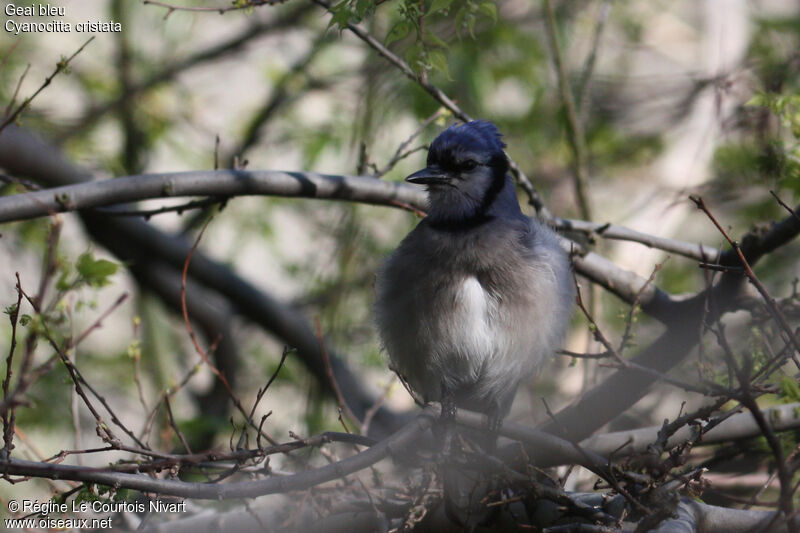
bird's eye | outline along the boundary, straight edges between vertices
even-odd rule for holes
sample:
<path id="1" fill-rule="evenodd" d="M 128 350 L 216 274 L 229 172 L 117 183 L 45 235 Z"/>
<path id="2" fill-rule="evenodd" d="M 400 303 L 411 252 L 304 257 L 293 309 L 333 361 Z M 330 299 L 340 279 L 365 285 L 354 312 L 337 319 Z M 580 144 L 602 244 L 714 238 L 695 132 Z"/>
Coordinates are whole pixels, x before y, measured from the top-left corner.
<path id="1" fill-rule="evenodd" d="M 471 170 L 477 167 L 478 165 L 477 161 L 470 159 L 471 160 L 467 160 L 463 161 L 460 165 L 461 169 L 466 170 Z"/>

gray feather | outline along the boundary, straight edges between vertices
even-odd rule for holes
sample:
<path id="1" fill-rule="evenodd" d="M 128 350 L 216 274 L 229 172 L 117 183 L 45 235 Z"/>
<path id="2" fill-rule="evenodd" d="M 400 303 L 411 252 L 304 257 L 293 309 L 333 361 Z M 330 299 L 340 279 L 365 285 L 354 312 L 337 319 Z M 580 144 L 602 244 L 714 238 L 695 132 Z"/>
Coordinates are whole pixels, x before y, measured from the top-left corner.
<path id="1" fill-rule="evenodd" d="M 378 276 L 375 315 L 380 337 L 394 368 L 423 401 L 439 401 L 443 388 L 453 394 L 459 407 L 486 413 L 494 411 L 501 417 L 506 416 L 520 382 L 528 379 L 546 363 L 562 343 L 573 305 L 574 293 L 570 263 L 551 229 L 521 214 L 511 180 L 506 176 L 507 162 L 495 126 L 467 129 L 473 122 L 446 130 L 431 146 L 427 168 L 409 177 L 409 181 L 428 184 L 431 213 L 404 240 L 385 262 Z"/>

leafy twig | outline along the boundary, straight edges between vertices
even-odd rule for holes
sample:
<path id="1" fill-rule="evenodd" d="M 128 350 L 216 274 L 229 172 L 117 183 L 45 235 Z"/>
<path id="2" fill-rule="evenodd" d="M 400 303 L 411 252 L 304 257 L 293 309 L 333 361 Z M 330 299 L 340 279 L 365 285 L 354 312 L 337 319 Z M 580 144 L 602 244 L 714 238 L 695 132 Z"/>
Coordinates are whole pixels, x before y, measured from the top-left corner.
<path id="1" fill-rule="evenodd" d="M 433 98 L 450 111 L 459 119 L 466 123 L 474 119 L 464 111 L 440 89 L 422 77 L 416 74 L 412 68 L 402 59 L 387 48 L 367 31 L 355 24 L 348 22 L 346 27 L 358 37 L 401 71 L 407 77 L 428 92 Z M 519 184 L 526 193 L 535 209 L 545 218 L 551 217 L 539 195 L 528 178 L 514 161 L 509 158 L 510 168 Z M 311 0 L 325 9 L 330 10 L 330 4 L 324 0 Z"/>

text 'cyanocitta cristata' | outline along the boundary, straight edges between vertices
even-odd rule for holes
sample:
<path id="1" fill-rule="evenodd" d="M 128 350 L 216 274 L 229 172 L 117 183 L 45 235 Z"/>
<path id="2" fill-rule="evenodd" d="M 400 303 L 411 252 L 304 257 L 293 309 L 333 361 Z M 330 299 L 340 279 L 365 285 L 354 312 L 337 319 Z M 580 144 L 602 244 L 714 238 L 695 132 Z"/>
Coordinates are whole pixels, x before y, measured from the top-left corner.
<path id="1" fill-rule="evenodd" d="M 381 339 L 394 369 L 423 401 L 442 401 L 443 417 L 453 419 L 456 407 L 487 413 L 490 429 L 495 431 L 509 410 L 519 384 L 539 369 L 553 354 L 562 342 L 573 306 L 574 292 L 570 263 L 552 230 L 522 214 L 509 172 L 509 164 L 499 132 L 491 122 L 475 121 L 449 127 L 435 139 L 429 149 L 426 168 L 406 177 L 407 182 L 426 185 L 429 197 L 428 214 L 385 262 L 377 282 L 376 319 Z"/>

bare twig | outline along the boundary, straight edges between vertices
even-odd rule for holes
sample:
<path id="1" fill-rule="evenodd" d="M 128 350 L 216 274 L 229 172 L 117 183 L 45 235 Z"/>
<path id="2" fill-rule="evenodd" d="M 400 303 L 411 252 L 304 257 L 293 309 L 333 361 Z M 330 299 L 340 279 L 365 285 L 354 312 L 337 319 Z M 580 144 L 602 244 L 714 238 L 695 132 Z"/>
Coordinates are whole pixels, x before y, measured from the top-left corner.
<path id="1" fill-rule="evenodd" d="M 591 220 L 591 209 L 587 194 L 588 180 L 587 153 L 583 128 L 577 113 L 574 100 L 569 83 L 568 75 L 562 57 L 557 35 L 556 22 L 551 0 L 544 0 L 545 16 L 545 25 L 558 81 L 562 104 L 566 112 L 568 137 L 574 160 L 574 184 L 577 202 L 582 218 L 586 220 Z"/>
<path id="2" fill-rule="evenodd" d="M 633 229 L 608 223 L 597 223 L 580 220 L 555 218 L 552 225 L 557 229 L 568 231 L 577 231 L 585 233 L 591 237 L 597 236 L 607 239 L 619 240 L 639 243 L 651 248 L 657 249 L 705 262 L 708 257 L 716 257 L 720 252 L 716 249 L 706 245 L 661 237 L 637 231 Z"/>
<path id="3" fill-rule="evenodd" d="M 595 26 L 590 53 L 585 62 L 577 92 L 579 96 L 578 103 L 579 122 L 585 129 L 589 110 L 589 99 L 595 64 L 600 46 L 600 41 L 608 19 L 611 8 L 611 0 L 602 0 L 597 17 L 597 21 Z"/>
<path id="4" fill-rule="evenodd" d="M 29 62 L 23 72 L 18 79 L 13 92 L 4 112 L 4 117 L 8 117 L 11 113 L 17 98 L 23 82 L 27 75 L 30 69 L 30 64 Z"/>
<path id="5" fill-rule="evenodd" d="M 56 66 L 54 71 L 49 75 L 35 92 L 24 100 L 14 111 L 10 113 L 0 125 L 0 132 L 10 124 L 14 122 L 17 118 L 30 104 L 52 81 L 58 74 L 64 71 L 68 68 L 69 64 L 96 36 L 92 36 L 70 56 L 59 61 Z"/>
<path id="6" fill-rule="evenodd" d="M 336 380 L 331 366 L 330 359 L 323 336 L 321 322 L 318 316 L 314 318 L 316 334 L 320 347 L 326 372 L 335 396 L 340 412 L 344 412 L 350 419 L 359 425 L 363 435 L 363 425 L 361 420 L 357 417 L 353 413 L 345 402 L 338 384 Z"/>
<path id="7" fill-rule="evenodd" d="M 196 483 L 165 479 L 154 479 L 147 475 L 114 472 L 95 468 L 42 463 L 13 459 L 0 459 L 0 469 L 9 475 L 33 476 L 51 479 L 62 479 L 91 482 L 116 487 L 190 498 L 207 499 L 231 499 L 248 498 L 275 493 L 302 490 L 329 481 L 338 479 L 368 467 L 386 457 L 413 444 L 423 432 L 430 428 L 434 419 L 434 409 L 424 412 L 387 439 L 353 456 L 322 467 L 288 476 L 279 476 L 261 480 L 220 484 Z"/>
<path id="8" fill-rule="evenodd" d="M 16 177 L 0 173 L 0 181 L 5 183 L 18 185 L 27 190 L 28 191 L 34 191 L 41 190 L 41 187 L 37 184 L 31 181 Z"/>
<path id="9" fill-rule="evenodd" d="M 178 426 L 174 418 L 171 406 L 169 399 L 169 396 L 165 394 L 163 398 L 169 422 L 171 426 L 180 440 L 185 449 L 188 454 L 193 453 L 187 441 L 182 432 Z"/>
<path id="10" fill-rule="evenodd" d="M 631 338 L 632 330 L 635 319 L 639 309 L 639 303 L 643 294 L 646 290 L 653 282 L 657 274 L 669 258 L 669 255 L 664 261 L 656 264 L 646 282 L 637 293 L 634 300 L 631 304 L 627 320 L 626 319 L 625 329 L 622 335 L 619 346 L 616 350 L 621 354 L 627 346 Z"/>
<path id="11" fill-rule="evenodd" d="M 715 218 L 705 204 L 701 197 L 689 197 L 699 209 L 703 211 L 729 243 L 732 247 L 745 269 L 745 273 L 747 277 L 757 290 L 764 300 L 769 310 L 773 317 L 780 326 L 786 336 L 794 347 L 795 351 L 800 355 L 800 342 L 776 302 L 755 274 L 737 242 L 733 240 Z M 792 212 L 792 214 L 797 217 L 796 213 Z"/>
<path id="12" fill-rule="evenodd" d="M 397 380 L 397 376 L 393 374 L 392 378 L 386 386 L 382 394 L 366 412 L 364 418 L 361 429 L 363 435 L 369 435 L 369 427 L 373 417 L 384 403 L 388 397 L 390 392 Z"/>
<path id="13" fill-rule="evenodd" d="M 19 282 L 19 275 L 17 272 L 17 303 L 10 309 L 8 313 L 11 324 L 11 335 L 8 355 L 6 358 L 6 370 L 5 377 L 2 383 L 2 388 L 4 401 L 8 406 L 11 399 L 9 388 L 12 375 L 12 365 L 17 344 L 17 327 L 20 314 L 20 308 L 22 301 L 22 292 Z M 12 418 L 13 413 L 9 415 L 9 409 L 2 410 L 3 434 L 4 444 L 2 456 L 9 457 L 13 446 L 14 425 Z"/>
<path id="14" fill-rule="evenodd" d="M 285 346 L 283 350 L 281 358 L 276 369 L 269 379 L 264 387 L 259 389 L 256 396 L 256 399 L 251 409 L 249 418 L 253 417 L 256 409 L 262 398 L 269 389 L 273 382 L 277 377 L 283 367 L 288 355 L 294 351 L 287 346 Z"/>
<path id="15" fill-rule="evenodd" d="M 436 110 L 433 114 L 426 118 L 412 134 L 404 141 L 400 144 L 392 157 L 385 166 L 379 169 L 373 165 L 374 177 L 381 177 L 390 171 L 401 160 L 415 152 L 427 148 L 424 146 L 420 146 L 412 149 L 408 149 L 411 144 L 428 126 L 442 115 L 443 110 L 441 108 Z"/>
<path id="16" fill-rule="evenodd" d="M 774 191 L 770 190 L 770 194 L 775 198 L 778 203 L 800 222 L 800 214 L 784 202 Z"/>
<path id="17" fill-rule="evenodd" d="M 98 212 L 112 216 L 140 216 L 147 220 L 153 216 L 168 213 L 174 213 L 181 215 L 187 210 L 204 208 L 223 203 L 227 201 L 228 197 L 212 197 L 198 200 L 194 200 L 177 205 L 163 207 L 150 209 L 125 209 L 113 207 L 109 208 L 99 207 L 93 209 Z"/>
<path id="18" fill-rule="evenodd" d="M 186 258 L 184 264 L 181 280 L 181 307 L 185 325 L 196 351 L 201 358 L 203 362 L 220 381 L 237 410 L 242 414 L 245 419 L 245 423 L 249 425 L 265 437 L 264 438 L 273 445 L 277 443 L 272 437 L 260 430 L 260 426 L 254 422 L 233 390 L 225 374 L 218 369 L 211 361 L 207 351 L 203 349 L 200 345 L 191 323 L 186 302 L 186 286 L 189 267 L 191 259 L 201 240 L 204 233 L 213 217 L 209 217 L 204 224 Z M 216 339 L 209 348 L 210 353 L 214 351 L 220 339 Z"/>

